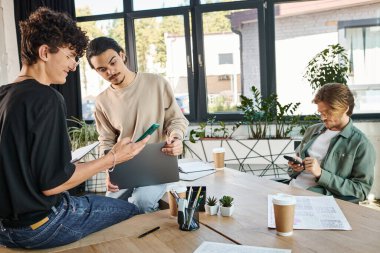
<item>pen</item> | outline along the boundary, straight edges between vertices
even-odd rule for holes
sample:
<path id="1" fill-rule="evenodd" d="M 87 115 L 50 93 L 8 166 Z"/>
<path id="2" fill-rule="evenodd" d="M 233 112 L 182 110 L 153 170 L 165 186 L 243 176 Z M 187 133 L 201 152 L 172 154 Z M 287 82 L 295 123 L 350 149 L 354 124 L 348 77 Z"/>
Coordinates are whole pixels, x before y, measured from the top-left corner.
<path id="1" fill-rule="evenodd" d="M 138 238 L 141 238 L 161 228 L 158 226 L 154 228 L 138 236 Z"/>

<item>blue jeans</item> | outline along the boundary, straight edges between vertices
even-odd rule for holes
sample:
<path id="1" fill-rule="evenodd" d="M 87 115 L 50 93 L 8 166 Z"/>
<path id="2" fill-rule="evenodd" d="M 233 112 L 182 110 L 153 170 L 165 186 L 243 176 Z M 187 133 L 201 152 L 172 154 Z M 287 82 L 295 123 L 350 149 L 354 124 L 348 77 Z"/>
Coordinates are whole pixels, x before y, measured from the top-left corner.
<path id="1" fill-rule="evenodd" d="M 153 212 L 158 210 L 159 205 L 158 201 L 162 198 L 166 191 L 167 184 L 158 184 L 160 185 L 155 185 L 140 187 L 131 190 L 127 189 L 121 189 L 117 192 L 113 192 L 107 191 L 105 196 L 112 198 L 121 199 L 127 201 L 136 205 L 139 209 L 140 213 L 148 213 Z"/>
<path id="2" fill-rule="evenodd" d="M 49 221 L 34 231 L 30 227 L 16 228 L 10 228 L 0 229 L 0 246 L 24 248 L 37 248 L 41 249 L 54 247 L 64 245 L 78 240 L 92 233 L 103 229 L 127 219 L 139 213 L 138 209 L 135 205 L 123 200 L 115 199 L 94 195 L 88 195 L 80 197 L 74 197 L 65 192 L 61 203 L 56 210 L 49 215 Z"/>

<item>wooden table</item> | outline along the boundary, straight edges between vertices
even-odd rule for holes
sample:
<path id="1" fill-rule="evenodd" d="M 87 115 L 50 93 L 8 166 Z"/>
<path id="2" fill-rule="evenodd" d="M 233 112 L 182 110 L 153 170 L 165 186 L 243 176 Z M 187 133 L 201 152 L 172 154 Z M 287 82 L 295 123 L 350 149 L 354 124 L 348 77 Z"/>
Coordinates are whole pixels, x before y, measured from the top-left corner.
<path id="1" fill-rule="evenodd" d="M 341 252 L 347 253 L 352 252 L 380 252 L 380 212 L 375 210 L 340 200 L 336 200 L 351 226 L 353 231 L 311 230 L 295 230 L 293 236 L 289 237 L 285 237 L 277 236 L 275 230 L 267 228 L 267 198 L 268 194 L 275 194 L 280 192 L 294 195 L 303 196 L 318 195 L 318 194 L 305 190 L 295 188 L 263 178 L 259 178 L 247 173 L 243 173 L 225 168 L 224 170 L 190 183 L 190 185 L 205 185 L 207 188 L 207 196 L 213 195 L 219 198 L 223 195 L 230 195 L 234 197 L 235 211 L 232 217 L 212 216 L 205 214 L 201 215 L 200 220 L 204 224 L 241 244 L 256 246 L 292 249 L 292 252 L 332 252 L 336 253 Z"/>
<path id="2" fill-rule="evenodd" d="M 375 210 L 339 200 L 337 202 L 352 227 L 353 231 L 301 230 L 295 230 L 293 236 L 289 237 L 277 236 L 275 230 L 267 228 L 267 194 L 284 193 L 301 196 L 310 195 L 318 195 L 312 192 L 291 187 L 249 174 L 227 169 L 225 169 L 216 173 L 192 182 L 187 182 L 188 185 L 205 185 L 207 189 L 207 196 L 213 195 L 219 198 L 223 195 L 232 195 L 235 199 L 235 211 L 232 217 L 210 216 L 204 213 L 200 215 L 201 226 L 199 230 L 191 232 L 179 231 L 176 219 L 169 216 L 169 211 L 165 210 L 150 214 L 140 215 L 106 229 L 93 234 L 77 242 L 65 246 L 47 250 L 41 252 L 63 252 L 67 253 L 82 252 L 110 252 L 114 253 L 123 252 L 192 252 L 204 241 L 209 241 L 267 247 L 291 249 L 293 253 L 300 252 L 330 252 L 337 253 L 342 252 L 346 253 L 355 252 L 380 252 L 380 212 Z M 159 230 L 141 239 L 136 238 L 142 233 L 156 226 L 161 226 Z M 0 252 L 26 252 L 17 250 L 0 249 Z"/>
<path id="3" fill-rule="evenodd" d="M 124 253 L 129 252 L 133 253 L 148 252 L 183 253 L 192 252 L 204 241 L 210 241 L 226 243 L 234 243 L 205 226 L 201 226 L 197 231 L 188 232 L 179 230 L 176 218 L 170 217 L 168 209 L 153 213 L 135 216 L 130 219 L 103 230 L 90 235 L 81 240 L 71 244 L 46 250 L 19 250 L 0 248 L 0 253 L 31 252 L 50 252 L 79 253 Z M 138 238 L 139 235 L 155 227 L 160 225 L 160 229 L 142 238 Z"/>

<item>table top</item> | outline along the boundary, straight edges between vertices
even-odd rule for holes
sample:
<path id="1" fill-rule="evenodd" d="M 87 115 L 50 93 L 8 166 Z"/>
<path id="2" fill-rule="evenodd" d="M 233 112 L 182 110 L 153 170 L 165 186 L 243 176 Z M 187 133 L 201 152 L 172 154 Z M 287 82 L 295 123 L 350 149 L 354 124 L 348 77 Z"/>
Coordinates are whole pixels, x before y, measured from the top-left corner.
<path id="1" fill-rule="evenodd" d="M 267 194 L 285 193 L 300 196 L 314 196 L 318 194 L 262 178 L 257 177 L 249 173 L 243 173 L 229 169 L 225 169 L 208 176 L 185 184 L 197 186 L 201 185 L 207 187 L 207 196 L 215 196 L 219 198 L 224 195 L 230 195 L 234 197 L 235 211 L 231 217 L 211 216 L 204 213 L 200 214 L 201 227 L 198 231 L 187 232 L 179 230 L 176 218 L 170 217 L 168 209 L 149 214 L 139 215 L 106 229 L 93 234 L 77 242 L 65 246 L 38 252 L 116 252 L 192 252 L 204 241 L 222 242 L 264 247 L 291 249 L 293 253 L 298 252 L 332 252 L 337 253 L 342 252 L 346 253 L 355 252 L 379 252 L 380 246 L 380 212 L 378 211 L 340 200 L 336 200 L 351 226 L 353 231 L 313 230 L 295 230 L 293 235 L 289 237 L 277 236 L 275 230 L 267 227 Z M 159 225 L 160 229 L 140 239 L 136 238 L 141 234 Z M 0 249 L 0 252 L 26 252 L 21 250 Z"/>
<path id="2" fill-rule="evenodd" d="M 352 231 L 322 230 L 294 230 L 293 236 L 287 237 L 283 237 L 276 235 L 276 231 L 267 227 L 267 200 L 268 194 L 284 193 L 299 196 L 316 196 L 320 195 L 307 190 L 299 189 L 283 184 L 266 179 L 253 176 L 252 174 L 239 172 L 229 169 L 224 169 L 223 171 L 219 171 L 214 174 L 189 183 L 189 185 L 205 185 L 207 188 L 207 196 L 215 196 L 219 198 L 224 195 L 230 195 L 234 198 L 235 210 L 232 217 L 210 216 L 206 214 L 202 214 L 200 220 L 204 224 L 244 245 L 290 249 L 294 252 L 343 252 L 347 253 L 352 252 L 380 252 L 380 212 L 378 211 L 337 199 L 336 201 L 352 227 Z"/>

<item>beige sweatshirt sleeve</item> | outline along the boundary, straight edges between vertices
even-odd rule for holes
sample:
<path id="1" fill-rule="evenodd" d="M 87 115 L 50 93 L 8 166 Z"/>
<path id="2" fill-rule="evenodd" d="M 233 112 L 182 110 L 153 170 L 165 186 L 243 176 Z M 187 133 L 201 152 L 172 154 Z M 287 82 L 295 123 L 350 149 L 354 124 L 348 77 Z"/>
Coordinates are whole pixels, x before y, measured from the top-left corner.
<path id="1" fill-rule="evenodd" d="M 184 139 L 189 123 L 188 121 L 181 111 L 175 99 L 175 96 L 169 83 L 165 78 L 165 90 L 164 94 L 165 98 L 165 118 L 164 131 L 168 137 L 172 135 L 180 137 L 182 139 Z"/>

